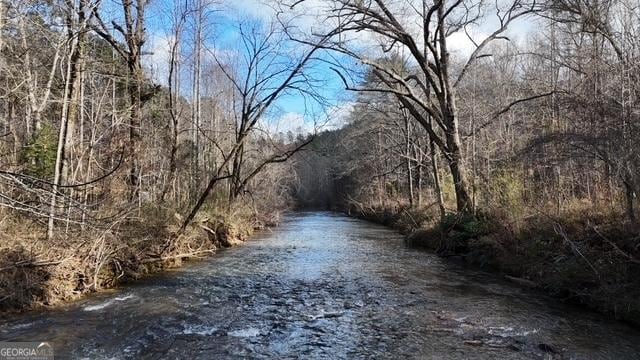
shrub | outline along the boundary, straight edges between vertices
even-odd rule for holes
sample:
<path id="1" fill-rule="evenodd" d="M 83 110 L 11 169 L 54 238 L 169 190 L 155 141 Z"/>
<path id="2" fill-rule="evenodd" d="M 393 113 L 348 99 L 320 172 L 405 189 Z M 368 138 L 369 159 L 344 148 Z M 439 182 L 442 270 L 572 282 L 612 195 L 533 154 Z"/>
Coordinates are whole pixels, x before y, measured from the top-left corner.
<path id="1" fill-rule="evenodd" d="M 56 158 L 57 142 L 57 135 L 55 130 L 50 124 L 44 124 L 40 131 L 35 136 L 24 149 L 23 154 L 24 161 L 27 165 L 27 174 L 41 178 L 49 178 L 53 177 Z"/>
<path id="2" fill-rule="evenodd" d="M 524 184 L 522 180 L 523 176 L 521 170 L 507 168 L 503 168 L 492 174 L 490 183 L 488 184 L 489 198 L 485 200 L 490 204 L 496 204 L 502 209 L 507 209 L 511 217 L 518 219 L 522 217 L 525 208 L 523 195 L 524 193 Z"/>
<path id="3" fill-rule="evenodd" d="M 491 222 L 488 218 L 482 215 L 475 216 L 471 214 L 464 214 L 448 213 L 440 224 L 441 229 L 445 232 L 455 230 L 463 233 L 471 237 L 476 237 L 490 233 L 492 230 Z"/>

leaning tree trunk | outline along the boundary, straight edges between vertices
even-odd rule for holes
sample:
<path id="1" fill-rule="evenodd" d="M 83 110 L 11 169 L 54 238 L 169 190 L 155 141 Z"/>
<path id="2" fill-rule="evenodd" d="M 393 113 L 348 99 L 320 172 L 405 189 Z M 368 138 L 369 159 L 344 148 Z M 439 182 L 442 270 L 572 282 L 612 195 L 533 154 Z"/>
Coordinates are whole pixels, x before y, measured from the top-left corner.
<path id="1" fill-rule="evenodd" d="M 244 147 L 243 143 L 239 143 L 237 152 L 236 150 L 233 160 L 231 176 L 229 180 L 230 181 L 230 185 L 227 210 L 229 211 L 231 207 L 235 201 L 241 194 L 242 190 L 241 183 L 242 181 L 241 176 L 241 172 L 244 161 Z"/>

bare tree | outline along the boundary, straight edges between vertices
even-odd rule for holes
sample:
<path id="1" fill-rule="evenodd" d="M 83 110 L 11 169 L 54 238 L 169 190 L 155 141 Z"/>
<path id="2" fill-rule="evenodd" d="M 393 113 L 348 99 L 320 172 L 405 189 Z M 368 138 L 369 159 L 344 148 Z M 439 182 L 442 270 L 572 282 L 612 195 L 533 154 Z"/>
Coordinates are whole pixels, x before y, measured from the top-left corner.
<path id="1" fill-rule="evenodd" d="M 305 71 L 314 59 L 314 55 L 321 46 L 310 46 L 305 49 L 298 49 L 295 56 L 289 52 L 287 57 L 283 57 L 286 51 L 291 51 L 291 45 L 275 25 L 251 24 L 247 29 L 244 24 L 239 27 L 241 53 L 243 61 L 238 64 L 234 73 L 218 56 L 214 56 L 220 68 L 232 83 L 237 97 L 237 106 L 235 112 L 234 141 L 230 149 L 222 153 L 222 160 L 214 170 L 206 187 L 183 222 L 181 232 L 191 223 L 217 183 L 223 179 L 230 179 L 229 204 L 242 193 L 249 181 L 262 171 L 268 164 L 282 162 L 288 159 L 308 142 L 300 144 L 269 156 L 252 169 L 245 169 L 245 149 L 247 140 L 256 134 L 256 129 L 260 121 L 264 121 L 266 116 L 279 98 L 292 91 L 311 94 L 310 79 Z M 226 169 L 231 164 L 231 170 Z"/>
<path id="2" fill-rule="evenodd" d="M 42 126 L 42 114 L 49 104 L 53 85 L 63 47 L 67 39 L 64 34 L 54 35 L 49 39 L 53 44 L 54 52 L 52 61 L 48 71 L 46 82 L 43 83 L 36 72 L 37 67 L 34 62 L 34 49 L 30 42 L 30 32 L 34 29 L 27 24 L 30 21 L 28 12 L 21 9 L 29 5 L 22 2 L 16 4 L 18 14 L 18 32 L 23 53 L 23 63 L 24 79 L 26 83 L 29 105 L 26 109 L 26 137 L 29 138 L 36 135 Z M 48 31 L 44 29 L 37 29 L 43 31 Z"/>
<path id="3" fill-rule="evenodd" d="M 154 94 L 157 89 L 153 89 L 149 92 L 144 92 L 144 83 L 145 77 L 142 65 L 143 47 L 146 41 L 145 26 L 145 12 L 148 0 L 122 0 L 122 12 L 124 20 L 124 25 L 118 24 L 115 20 L 111 20 L 112 30 L 102 19 L 98 8 L 94 8 L 94 17 L 98 22 L 92 27 L 96 33 L 111 45 L 116 52 L 126 61 L 129 78 L 132 82 L 128 88 L 128 92 L 130 104 L 129 117 L 129 141 L 127 153 L 127 162 L 129 167 L 128 182 L 132 199 L 138 196 L 140 181 L 141 170 L 138 157 L 141 150 L 141 113 L 142 107 Z M 121 34 L 124 40 L 124 44 L 118 41 L 115 33 Z"/>
<path id="4" fill-rule="evenodd" d="M 80 89 L 84 64 L 84 52 L 87 24 L 92 10 L 86 0 L 75 1 L 71 0 L 66 0 L 65 14 L 66 18 L 68 43 L 69 50 L 66 66 L 65 84 L 63 93 L 61 118 L 54 171 L 53 186 L 47 235 L 50 240 L 53 236 L 55 211 L 57 199 L 58 188 L 60 184 L 64 183 L 70 168 L 68 156 L 73 140 L 73 133 L 78 117 L 78 113 L 84 111 L 79 103 L 80 97 Z"/>
<path id="5" fill-rule="evenodd" d="M 536 11 L 536 3 L 523 0 L 514 0 L 505 4 L 497 3 L 494 10 L 498 26 L 484 39 L 478 42 L 470 36 L 468 30 L 482 17 L 484 2 L 444 1 L 395 1 L 373 0 L 368 1 L 338 0 L 332 2 L 331 11 L 327 21 L 338 25 L 321 36 L 330 38 L 334 41 L 324 47 L 350 56 L 372 68 L 375 74 L 384 82 L 384 86 L 373 88 L 361 88 L 348 83 L 345 75 L 340 74 L 348 90 L 361 91 L 375 91 L 392 93 L 416 121 L 420 123 L 443 154 L 454 180 L 458 212 L 470 212 L 472 207 L 467 181 L 466 171 L 461 149 L 456 89 L 476 60 L 483 55 L 483 51 L 491 41 L 507 38 L 501 36 L 512 22 Z M 348 38 L 359 32 L 373 34 L 382 39 L 380 45 L 383 54 L 389 54 L 400 49 L 406 52 L 417 68 L 415 73 L 410 75 L 403 74 L 391 64 L 382 62 L 365 52 L 360 51 Z M 457 72 L 450 58 L 448 37 L 457 32 L 465 32 L 476 48 Z M 303 42 L 314 42 L 308 39 L 298 39 Z M 297 1 L 292 7 L 305 2 Z"/>

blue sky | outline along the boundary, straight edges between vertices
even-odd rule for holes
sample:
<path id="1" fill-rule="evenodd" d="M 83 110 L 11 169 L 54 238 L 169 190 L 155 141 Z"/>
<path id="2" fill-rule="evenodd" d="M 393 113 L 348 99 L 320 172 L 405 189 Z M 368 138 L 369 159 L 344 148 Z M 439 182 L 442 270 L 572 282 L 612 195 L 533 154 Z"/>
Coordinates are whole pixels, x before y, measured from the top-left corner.
<path id="1" fill-rule="evenodd" d="M 322 108 L 309 97 L 296 93 L 290 93 L 280 98 L 266 120 L 280 131 L 307 132 L 314 130 L 314 125 L 321 124 L 327 129 L 340 126 L 349 110 L 355 94 L 345 92 L 340 78 L 330 69 L 330 65 L 321 61 L 314 61 L 309 70 L 313 77 L 321 81 L 321 85 L 313 89 L 330 104 Z M 235 1 L 222 4 L 213 4 L 205 20 L 204 45 L 207 50 L 203 54 L 203 62 L 214 62 L 212 53 L 237 52 L 239 36 L 238 25 L 250 21 L 259 21 L 266 23 L 273 20 L 268 10 L 260 11 L 251 4 L 258 0 Z M 157 0 L 152 2 L 147 13 L 147 29 L 148 33 L 147 50 L 153 54 L 146 57 L 145 62 L 151 70 L 152 75 L 157 82 L 165 85 L 169 52 L 169 42 L 172 24 L 170 11 L 174 4 L 171 0 Z M 183 70 L 183 94 L 188 97 L 190 93 L 190 71 L 187 64 Z M 188 29 L 184 44 L 188 62 L 193 50 Z M 318 53 L 319 57 L 328 61 L 331 57 L 326 53 Z M 300 49 L 301 44 L 294 45 Z"/>
<path id="2" fill-rule="evenodd" d="M 220 0 L 213 4 L 214 0 L 201 0 L 212 2 L 205 26 L 205 46 L 210 52 L 223 53 L 227 51 L 235 51 L 237 44 L 239 22 L 250 20 L 268 23 L 274 20 L 274 10 L 266 4 L 269 0 Z M 147 27 L 148 39 L 146 47 L 153 54 L 146 57 L 145 62 L 150 69 L 151 75 L 160 83 L 166 83 L 166 70 L 168 61 L 170 32 L 172 24 L 171 11 L 174 6 L 174 0 L 152 0 L 147 13 Z M 290 94 L 280 98 L 276 105 L 277 111 L 272 112 L 266 121 L 283 131 L 300 129 L 304 131 L 312 131 L 317 111 L 307 111 L 310 100 L 298 94 Z M 330 69 L 328 64 L 319 64 L 313 68 L 313 75 L 322 79 L 323 84 L 315 90 L 332 104 L 327 110 L 333 127 L 339 126 L 348 113 L 356 94 L 345 92 L 341 79 Z M 296 20 L 301 29 L 311 29 L 315 26 L 323 26 L 319 21 L 326 15 L 321 9 L 322 0 L 307 0 L 304 4 L 310 4 L 311 8 L 303 9 L 300 17 Z M 449 44 L 454 56 L 466 56 L 472 51 L 473 45 L 462 32 L 450 35 Z M 530 20 L 516 22 L 507 34 L 513 40 L 521 43 L 526 40 L 528 33 L 535 28 L 534 23 Z M 122 12 L 118 0 L 106 0 L 103 4 L 104 20 L 108 22 Z M 494 28 L 494 21 L 490 20 L 482 25 L 468 30 L 478 43 Z M 183 94 L 190 94 L 190 73 L 186 65 L 182 76 L 184 89 Z M 365 34 L 359 34 L 356 40 L 364 43 L 373 41 Z M 187 39 L 184 44 L 186 53 L 189 53 L 192 42 Z M 205 50 L 204 61 L 212 61 L 209 56 Z M 322 54 L 323 59 L 329 59 L 328 54 Z M 341 61 L 348 61 L 342 57 Z"/>

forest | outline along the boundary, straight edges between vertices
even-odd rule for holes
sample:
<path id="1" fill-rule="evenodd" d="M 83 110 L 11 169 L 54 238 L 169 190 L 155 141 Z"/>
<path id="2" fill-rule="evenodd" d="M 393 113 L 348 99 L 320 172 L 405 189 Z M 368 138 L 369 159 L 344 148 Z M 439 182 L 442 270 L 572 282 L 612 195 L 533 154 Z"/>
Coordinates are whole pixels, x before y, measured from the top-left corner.
<path id="1" fill-rule="evenodd" d="M 158 0 L 0 0 L 0 309 L 16 310 L 60 303 L 201 257 L 245 240 L 253 231 L 278 224 L 282 213 L 298 209 L 332 209 L 397 228 L 406 236 L 406 243 L 501 272 L 513 281 L 636 323 L 640 322 L 640 239 L 637 196 L 640 183 L 640 2 L 632 0 L 264 0 L 240 12 L 238 2 L 207 0 L 164 1 Z M 298 117 L 287 116 L 287 104 L 303 107 Z"/>

